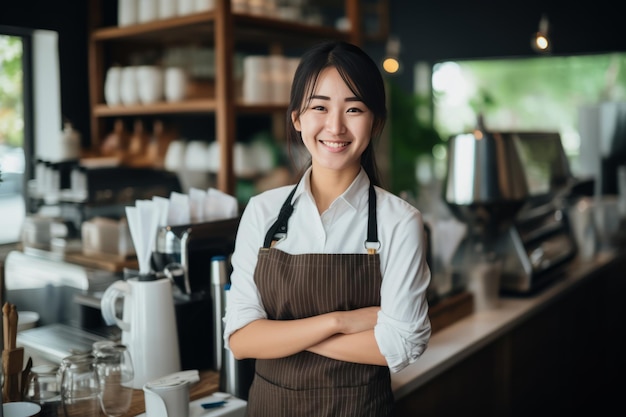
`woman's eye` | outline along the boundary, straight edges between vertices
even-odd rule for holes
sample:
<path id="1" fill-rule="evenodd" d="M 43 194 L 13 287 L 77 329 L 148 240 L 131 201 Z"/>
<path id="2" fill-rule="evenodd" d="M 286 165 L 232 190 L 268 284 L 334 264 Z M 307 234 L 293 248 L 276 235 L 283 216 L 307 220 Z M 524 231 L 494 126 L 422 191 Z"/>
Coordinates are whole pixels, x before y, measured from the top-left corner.
<path id="1" fill-rule="evenodd" d="M 325 110 L 325 107 L 321 105 L 316 105 L 312 106 L 313 111 L 314 110 L 321 111 Z"/>
<path id="2" fill-rule="evenodd" d="M 359 113 L 363 111 L 359 108 L 351 108 L 346 112 L 351 113 Z"/>

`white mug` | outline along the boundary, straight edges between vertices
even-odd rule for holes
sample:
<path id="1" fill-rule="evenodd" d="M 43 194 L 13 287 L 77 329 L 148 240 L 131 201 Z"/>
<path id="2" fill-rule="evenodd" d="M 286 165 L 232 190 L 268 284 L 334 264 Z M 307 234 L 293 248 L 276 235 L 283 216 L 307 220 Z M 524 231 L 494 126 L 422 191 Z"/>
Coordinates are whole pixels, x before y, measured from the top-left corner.
<path id="1" fill-rule="evenodd" d="M 195 0 L 195 11 L 198 12 L 202 12 L 211 10 L 215 8 L 215 0 Z"/>
<path id="2" fill-rule="evenodd" d="M 158 66 L 148 65 L 137 66 L 136 80 L 137 84 L 139 101 L 144 104 L 149 104 L 157 102 L 161 100 L 163 96 L 163 78 L 162 71 Z"/>
<path id="3" fill-rule="evenodd" d="M 137 23 L 137 12 L 138 14 L 137 5 L 138 7 L 137 0 L 118 0 L 118 26 L 125 26 L 132 25 Z"/>
<path id="4" fill-rule="evenodd" d="M 108 69 L 105 80 L 104 93 L 105 101 L 107 105 L 111 106 L 115 106 L 121 104 L 121 99 L 120 92 L 121 88 L 122 68 L 114 66 Z"/>
<path id="5" fill-rule="evenodd" d="M 269 61 L 267 56 L 260 55 L 256 56 L 246 56 L 243 60 L 243 101 L 250 104 L 266 104 L 271 101 L 270 79 L 269 74 Z"/>
<path id="6" fill-rule="evenodd" d="M 195 12 L 195 0 L 178 0 L 178 14 L 182 16 L 183 15 L 191 14 Z"/>
<path id="7" fill-rule="evenodd" d="M 146 417 L 188 417 L 190 409 L 189 404 L 189 385 L 188 381 L 164 377 L 164 378 L 146 383 L 143 388 L 145 401 Z"/>
<path id="8" fill-rule="evenodd" d="M 179 139 L 173 141 L 170 143 L 166 152 L 164 163 L 165 169 L 169 171 L 177 171 L 183 168 L 185 164 L 186 150 L 187 145 L 185 141 Z"/>
<path id="9" fill-rule="evenodd" d="M 128 66 L 123 68 L 121 72 L 120 91 L 120 96 L 121 102 L 125 105 L 133 105 L 138 103 L 138 93 L 136 71 L 136 67 L 132 66 Z"/>
<path id="10" fill-rule="evenodd" d="M 138 0 L 138 14 L 137 19 L 139 23 L 143 23 L 155 20 L 158 18 L 158 9 L 157 0 Z"/>
<path id="11" fill-rule="evenodd" d="M 178 13 L 176 0 L 158 0 L 158 19 L 165 19 L 175 17 Z"/>
<path id="12" fill-rule="evenodd" d="M 185 98 L 187 87 L 187 76 L 184 69 L 177 67 L 170 67 L 165 70 L 164 94 L 167 101 L 172 102 L 179 101 Z"/>
<path id="13" fill-rule="evenodd" d="M 28 402 L 23 402 L 9 402 L 2 404 L 2 413 L 3 417 L 28 417 L 37 416 L 41 410 L 41 406 L 39 404 Z"/>

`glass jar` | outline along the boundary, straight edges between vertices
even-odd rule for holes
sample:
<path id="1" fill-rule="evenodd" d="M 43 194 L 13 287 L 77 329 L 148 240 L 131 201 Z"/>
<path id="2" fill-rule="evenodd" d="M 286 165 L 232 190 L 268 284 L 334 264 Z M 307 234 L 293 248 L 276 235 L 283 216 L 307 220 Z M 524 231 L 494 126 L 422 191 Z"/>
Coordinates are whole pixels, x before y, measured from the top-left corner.
<path id="1" fill-rule="evenodd" d="M 41 410 L 39 416 L 44 417 L 58 417 L 62 415 L 60 389 L 60 376 L 58 372 L 59 368 L 53 365 L 41 365 L 31 368 L 27 377 L 26 384 L 25 401 L 36 403 L 41 406 Z"/>
<path id="2" fill-rule="evenodd" d="M 90 354 L 79 354 L 69 356 L 63 359 L 60 367 L 61 383 L 61 396 L 63 412 L 63 417 L 98 417 L 100 413 L 99 394 L 100 390 L 96 366 L 96 358 Z"/>

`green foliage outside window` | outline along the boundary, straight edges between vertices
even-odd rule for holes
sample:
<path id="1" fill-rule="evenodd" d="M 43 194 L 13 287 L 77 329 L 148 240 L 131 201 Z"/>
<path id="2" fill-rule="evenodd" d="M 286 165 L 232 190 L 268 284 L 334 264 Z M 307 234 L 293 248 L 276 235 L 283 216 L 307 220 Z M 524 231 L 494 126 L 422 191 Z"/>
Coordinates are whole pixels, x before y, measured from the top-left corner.
<path id="1" fill-rule="evenodd" d="M 22 115 L 23 114 L 22 83 L 22 43 L 20 38 L 10 36 L 0 35 L 0 145 L 7 145 L 11 147 L 23 147 L 23 133 L 24 123 Z"/>
<path id="2" fill-rule="evenodd" d="M 607 101 L 626 101 L 626 53 L 609 53 L 593 55 L 567 56 L 548 56 L 525 58 L 471 60 L 443 62 L 435 65 L 433 71 L 434 125 L 444 138 L 469 131 L 475 127 L 478 112 L 484 114 L 487 129 L 495 131 L 548 131 L 560 133 L 564 147 L 575 169 L 580 147 L 580 139 L 578 115 L 581 108 Z"/>

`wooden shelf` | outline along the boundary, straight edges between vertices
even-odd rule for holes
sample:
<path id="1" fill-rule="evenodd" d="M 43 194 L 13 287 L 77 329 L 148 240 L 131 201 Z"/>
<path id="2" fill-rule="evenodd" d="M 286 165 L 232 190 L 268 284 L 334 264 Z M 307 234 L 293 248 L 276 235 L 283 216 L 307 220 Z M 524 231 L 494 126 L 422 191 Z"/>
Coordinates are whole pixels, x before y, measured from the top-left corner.
<path id="1" fill-rule="evenodd" d="M 122 116 L 145 115 L 168 114 L 195 113 L 207 113 L 216 111 L 216 99 L 196 99 L 172 103 L 168 102 L 159 102 L 152 104 L 143 104 L 124 106 L 109 106 L 105 104 L 97 105 L 93 110 L 94 117 L 109 117 Z"/>
<path id="2" fill-rule="evenodd" d="M 167 19 L 158 20 L 127 26 L 119 26 L 107 27 L 93 30 L 90 38 L 95 41 L 126 40 L 136 38 L 140 39 L 147 37 L 160 39 L 169 32 L 182 30 L 187 31 L 191 28 L 203 28 L 204 31 L 209 32 L 211 27 L 206 28 L 207 23 L 214 23 L 215 19 L 215 12 L 211 11 L 209 12 L 199 13 Z"/>
<path id="3" fill-rule="evenodd" d="M 233 11 L 230 0 L 216 0 L 214 10 L 125 26 L 112 26 L 113 20 L 103 21 L 104 10 L 112 11 L 109 0 L 90 0 L 90 33 L 88 45 L 91 126 L 90 151 L 97 152 L 111 122 L 106 118 L 160 115 L 208 114 L 215 118 L 215 138 L 220 144 L 220 169 L 217 175 L 217 188 L 229 194 L 234 194 L 236 188 L 233 161 L 233 148 L 237 134 L 237 116 L 241 114 L 264 114 L 272 118 L 272 124 L 276 132 L 283 130 L 286 105 L 247 104 L 237 100 L 234 60 L 237 51 L 266 49 L 268 54 L 282 54 L 286 46 L 304 47 L 322 39 L 339 39 L 361 44 L 363 40 L 360 21 L 361 13 L 360 0 L 346 0 L 342 1 L 346 16 L 351 23 L 349 31 L 342 31 L 330 26 L 316 25 Z M 199 43 L 214 49 L 215 61 L 215 79 L 211 89 L 203 90 L 185 101 L 173 103 L 163 102 L 148 105 L 106 106 L 103 89 L 107 69 L 116 62 L 132 62 L 132 57 L 144 51 L 157 51 L 163 48 L 185 45 L 195 45 Z"/>
<path id="4" fill-rule="evenodd" d="M 210 113 L 215 113 L 217 104 L 215 99 L 196 99 L 194 100 L 182 101 L 173 103 L 167 102 L 160 102 L 146 105 L 142 104 L 126 106 L 121 105 L 117 106 L 109 106 L 105 104 L 100 104 L 93 108 L 93 116 L 100 118 L 107 117 L 152 115 L 173 114 Z M 281 113 L 286 111 L 288 105 L 272 104 L 251 104 L 239 103 L 235 106 L 237 113 L 260 114 Z"/>
<path id="5" fill-rule="evenodd" d="M 188 39 L 194 35 L 212 36 L 215 22 L 215 12 L 211 11 L 191 15 L 153 21 L 129 26 L 115 27 L 108 27 L 94 30 L 91 35 L 91 40 L 97 42 L 110 41 L 149 40 L 160 41 L 166 35 L 169 41 L 180 39 Z M 304 37 L 315 41 L 322 38 L 349 39 L 349 34 L 331 27 L 300 23 L 292 21 L 241 13 L 233 13 L 233 24 L 236 30 L 236 36 L 238 40 L 253 41 L 257 43 L 265 43 L 271 40 L 278 40 L 282 43 L 294 43 L 301 44 Z M 290 36 L 286 38 L 285 34 L 289 32 Z"/>

